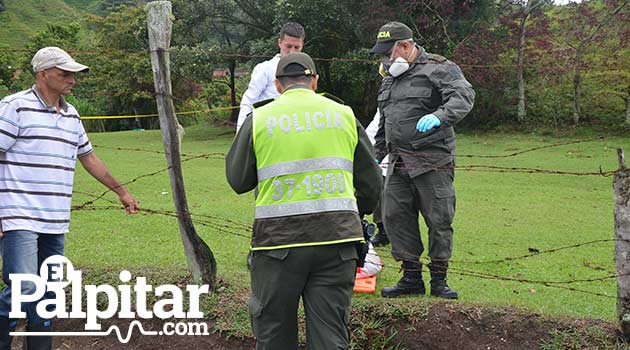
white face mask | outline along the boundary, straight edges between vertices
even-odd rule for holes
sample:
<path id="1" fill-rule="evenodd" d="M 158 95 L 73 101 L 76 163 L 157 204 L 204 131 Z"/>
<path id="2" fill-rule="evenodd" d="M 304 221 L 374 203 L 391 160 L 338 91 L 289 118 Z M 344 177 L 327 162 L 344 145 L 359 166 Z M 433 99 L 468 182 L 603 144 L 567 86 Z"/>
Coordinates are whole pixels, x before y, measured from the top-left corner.
<path id="1" fill-rule="evenodd" d="M 399 76 L 408 70 L 410 66 L 408 62 L 404 59 L 402 57 L 398 57 L 392 63 L 388 71 L 391 76 L 395 77 Z"/>
<path id="2" fill-rule="evenodd" d="M 391 57 L 393 56 L 397 48 L 398 42 L 396 42 L 392 51 L 392 53 L 387 63 L 383 64 L 387 68 L 387 72 L 392 76 L 395 77 L 399 76 L 408 70 L 410 66 L 406 59 L 399 57 L 392 61 Z M 412 49 L 411 55 L 414 53 Z"/>

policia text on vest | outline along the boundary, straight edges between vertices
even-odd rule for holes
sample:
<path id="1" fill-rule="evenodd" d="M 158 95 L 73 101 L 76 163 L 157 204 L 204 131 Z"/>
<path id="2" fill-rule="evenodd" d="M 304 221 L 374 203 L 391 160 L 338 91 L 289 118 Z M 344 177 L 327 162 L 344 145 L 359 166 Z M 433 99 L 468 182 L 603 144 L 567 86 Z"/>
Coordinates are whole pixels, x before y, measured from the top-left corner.
<path id="1" fill-rule="evenodd" d="M 330 111 L 324 112 L 316 111 L 314 112 L 304 112 L 304 116 L 300 116 L 296 113 L 292 113 L 291 116 L 285 114 L 280 116 L 281 117 L 270 116 L 266 118 L 266 125 L 270 136 L 274 136 L 274 130 L 277 134 L 278 129 L 285 133 L 294 132 L 315 131 L 326 128 L 331 128 L 344 129 L 344 123 L 340 113 L 335 111 L 332 117 Z"/>

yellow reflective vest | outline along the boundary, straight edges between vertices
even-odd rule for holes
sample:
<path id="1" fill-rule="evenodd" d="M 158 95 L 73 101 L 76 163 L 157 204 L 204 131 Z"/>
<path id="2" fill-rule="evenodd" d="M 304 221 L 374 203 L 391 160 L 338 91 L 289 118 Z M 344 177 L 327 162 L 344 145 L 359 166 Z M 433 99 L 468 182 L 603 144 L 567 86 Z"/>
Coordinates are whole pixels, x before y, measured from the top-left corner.
<path id="1" fill-rule="evenodd" d="M 256 199 L 255 216 L 256 220 L 337 211 L 358 212 L 353 185 L 353 159 L 358 140 L 356 120 L 351 108 L 319 95 L 307 88 L 294 88 L 286 91 L 272 103 L 253 109 L 253 147 L 256 158 L 258 182 L 258 195 Z M 330 241 L 296 241 L 273 247 L 254 247 L 253 249 L 270 249 L 360 241 L 363 238 L 355 237 L 338 237 Z"/>

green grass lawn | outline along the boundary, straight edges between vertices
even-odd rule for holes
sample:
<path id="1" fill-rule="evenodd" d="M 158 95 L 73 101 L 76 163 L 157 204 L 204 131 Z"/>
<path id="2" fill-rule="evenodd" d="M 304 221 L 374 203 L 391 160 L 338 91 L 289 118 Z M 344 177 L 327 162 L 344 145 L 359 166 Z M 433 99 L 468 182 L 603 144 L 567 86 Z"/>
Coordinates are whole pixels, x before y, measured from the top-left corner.
<path id="1" fill-rule="evenodd" d="M 544 250 L 596 240 L 614 238 L 612 177 L 489 172 L 460 170 L 456 172 L 457 212 L 455 219 L 455 238 L 450 285 L 460 293 L 460 302 L 496 306 L 516 306 L 544 315 L 561 315 L 612 320 L 615 314 L 616 279 L 563 285 L 612 297 L 596 296 L 537 284 L 495 280 L 468 276 L 462 273 L 474 272 L 528 280 L 565 281 L 603 277 L 614 274 L 614 243 L 609 241 L 508 262 L 480 264 L 475 262 L 529 254 L 531 249 Z M 77 267 L 98 273 L 102 271 L 117 272 L 124 269 L 155 274 L 156 278 L 171 281 L 188 273 L 176 219 L 164 216 L 144 214 L 128 216 L 122 211 L 73 211 L 71 232 L 67 237 L 67 254 Z M 248 288 L 249 280 L 245 260 L 249 245 L 247 226 L 253 221 L 253 194 L 235 195 L 225 181 L 223 156 L 214 156 L 185 162 L 183 166 L 190 209 L 197 219 L 203 220 L 207 225 L 196 224 L 197 231 L 212 249 L 218 264 L 218 276 L 229 289 L 242 290 Z M 512 157 L 489 159 L 469 157 L 458 157 L 458 166 L 483 165 L 548 169 L 581 172 L 613 171 L 617 167 L 616 146 L 623 146 L 630 151 L 630 141 L 622 136 L 602 140 L 539 150 Z M 99 155 L 119 179 L 126 181 L 166 167 L 164 155 L 151 153 L 117 150 L 105 147 L 136 148 L 159 151 L 163 150 L 160 131 L 129 132 L 92 134 L 91 139 Z M 460 134 L 458 138 L 458 155 L 501 155 L 540 146 L 581 139 L 586 136 L 555 137 L 534 135 Z M 232 130 L 198 126 L 187 129 L 181 152 L 189 155 L 227 152 L 233 136 Z M 164 172 L 155 176 L 143 178 L 127 186 L 144 208 L 173 210 L 168 174 Z M 378 279 L 378 288 L 395 283 L 400 276 L 398 265 L 391 257 L 387 248 L 378 248 L 386 266 Z M 104 189 L 83 170 L 78 169 L 74 191 L 100 194 Z M 361 302 L 378 301 L 380 295 L 357 295 Z M 92 198 L 76 192 L 73 204 L 80 204 Z M 94 205 L 112 205 L 104 199 Z M 116 200 L 111 193 L 104 198 Z M 426 243 L 426 230 L 423 226 L 423 236 Z"/>

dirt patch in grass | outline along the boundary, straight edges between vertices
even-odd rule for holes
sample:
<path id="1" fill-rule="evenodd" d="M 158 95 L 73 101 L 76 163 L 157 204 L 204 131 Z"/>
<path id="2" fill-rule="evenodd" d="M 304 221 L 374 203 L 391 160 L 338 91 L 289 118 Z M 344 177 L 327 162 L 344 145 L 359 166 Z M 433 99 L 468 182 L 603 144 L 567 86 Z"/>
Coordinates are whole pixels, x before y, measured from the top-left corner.
<path id="1" fill-rule="evenodd" d="M 547 349 L 613 349 L 618 341 L 616 329 L 613 324 L 601 321 L 562 319 L 548 319 L 535 315 L 512 309 L 498 309 L 466 306 L 440 302 L 432 305 L 428 314 L 423 318 L 414 322 L 396 322 L 391 329 L 399 334 L 400 348 L 412 350 L 427 349 L 437 350 L 448 349 L 495 349 L 516 350 Z"/>
<path id="2" fill-rule="evenodd" d="M 208 335 L 174 335 L 170 336 L 162 335 L 142 335 L 135 325 L 127 342 L 121 342 L 115 332 L 105 336 L 59 336 L 53 337 L 53 349 L 60 350 L 74 350 L 97 349 L 118 350 L 123 349 L 146 350 L 170 350 L 181 349 L 188 350 L 205 349 L 220 350 L 255 349 L 255 339 L 245 338 L 229 337 L 213 331 L 214 322 L 208 321 L 209 330 Z M 55 332 L 85 332 L 84 327 L 86 323 L 82 320 L 54 320 L 53 327 Z M 123 339 L 127 337 L 132 320 L 113 319 L 101 322 L 104 331 L 115 325 L 119 327 Z M 145 331 L 162 331 L 165 321 L 159 320 L 142 320 L 142 326 Z M 15 337 L 13 346 L 13 350 L 22 349 L 22 337 Z"/>
<path id="3" fill-rule="evenodd" d="M 543 349 L 547 350 L 564 349 L 623 349 L 627 346 L 619 346 L 617 329 L 611 322 L 558 318 L 550 319 L 513 309 L 502 309 L 462 305 L 457 303 L 437 302 L 408 298 L 404 300 L 357 300 L 352 317 L 353 349 L 406 349 L 411 350 L 472 349 L 489 349 L 522 350 Z M 60 336 L 54 338 L 53 349 L 167 349 L 211 349 L 216 350 L 255 349 L 255 340 L 250 336 L 227 336 L 227 332 L 219 333 L 216 320 L 208 320 L 209 334 L 198 336 L 141 335 L 136 327 L 127 343 L 122 343 L 114 333 L 107 336 Z M 54 331 L 75 332 L 84 332 L 84 320 L 55 320 Z M 114 325 L 120 327 L 123 338 L 127 333 L 132 320 L 116 320 L 103 321 L 103 331 Z M 142 325 L 145 330 L 162 331 L 165 320 L 143 320 Z M 16 338 L 14 349 L 20 349 L 21 338 Z"/>

